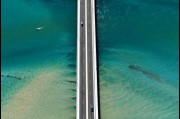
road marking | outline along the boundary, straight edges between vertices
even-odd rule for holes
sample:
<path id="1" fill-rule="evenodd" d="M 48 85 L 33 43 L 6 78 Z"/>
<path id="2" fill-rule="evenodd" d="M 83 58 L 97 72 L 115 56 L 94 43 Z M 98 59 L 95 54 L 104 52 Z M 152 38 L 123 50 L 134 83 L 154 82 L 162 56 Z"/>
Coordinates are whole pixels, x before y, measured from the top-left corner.
<path id="1" fill-rule="evenodd" d="M 97 69 L 96 54 L 96 28 L 94 27 L 96 27 L 95 23 L 96 25 L 95 20 L 95 1 L 93 0 L 91 0 L 91 3 L 92 7 L 91 5 L 92 24 L 92 36 L 93 46 L 92 44 L 93 50 L 93 66 L 94 64 L 93 71 L 93 90 L 94 94 L 92 95 L 94 95 L 93 100 L 94 98 L 94 117 L 95 119 L 99 119 L 98 114 L 99 116 L 98 111 L 98 97 L 97 90 L 98 92 L 97 87 Z"/>
<path id="2" fill-rule="evenodd" d="M 77 72 L 77 88 L 76 86 L 77 90 L 76 97 L 77 97 L 76 104 L 76 109 L 77 107 L 76 114 L 76 118 L 79 119 L 80 117 L 80 103 L 79 102 L 81 101 L 79 97 L 80 97 L 80 42 L 81 44 L 80 39 L 80 25 L 79 27 L 80 21 L 80 0 L 77 0 L 78 7 L 77 8 L 78 13 L 77 20 L 77 70 L 76 68 Z"/>

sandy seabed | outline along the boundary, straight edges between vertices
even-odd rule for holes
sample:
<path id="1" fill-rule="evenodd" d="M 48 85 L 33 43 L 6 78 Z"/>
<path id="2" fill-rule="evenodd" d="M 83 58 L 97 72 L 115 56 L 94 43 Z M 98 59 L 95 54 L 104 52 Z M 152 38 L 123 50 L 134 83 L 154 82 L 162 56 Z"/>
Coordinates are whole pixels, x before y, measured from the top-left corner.
<path id="1" fill-rule="evenodd" d="M 75 110 L 74 112 L 72 108 L 75 104 L 75 102 L 71 100 L 69 102 L 68 98 L 72 96 L 72 93 L 67 93 L 67 88 L 69 87 L 70 88 L 72 84 L 70 84 L 66 83 L 63 79 L 63 75 L 57 71 L 53 70 L 54 71 L 48 70 L 44 70 L 37 73 L 38 75 L 26 86 L 18 92 L 10 102 L 6 105 L 5 106 L 3 111 L 2 112 L 2 119 L 63 119 L 73 117 L 75 114 Z M 73 113 L 68 113 L 71 112 Z"/>

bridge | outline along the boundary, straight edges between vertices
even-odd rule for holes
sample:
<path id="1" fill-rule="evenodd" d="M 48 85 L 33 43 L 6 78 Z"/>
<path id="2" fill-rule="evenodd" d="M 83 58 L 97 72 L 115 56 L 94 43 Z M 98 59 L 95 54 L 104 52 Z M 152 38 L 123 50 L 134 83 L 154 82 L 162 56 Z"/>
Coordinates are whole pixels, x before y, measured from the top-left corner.
<path id="1" fill-rule="evenodd" d="M 95 0 L 78 0 L 77 2 L 78 6 L 77 23 L 77 84 L 76 105 L 76 118 L 79 119 L 99 119 L 98 108 L 98 97 L 97 76 L 97 69 L 96 48 L 96 37 L 95 8 Z"/>

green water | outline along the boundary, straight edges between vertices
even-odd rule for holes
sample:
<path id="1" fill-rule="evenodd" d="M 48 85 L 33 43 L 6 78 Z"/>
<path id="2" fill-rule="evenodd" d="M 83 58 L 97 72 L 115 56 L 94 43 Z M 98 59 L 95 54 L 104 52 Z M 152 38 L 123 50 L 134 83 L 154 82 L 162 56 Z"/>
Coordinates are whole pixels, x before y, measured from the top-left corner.
<path id="1" fill-rule="evenodd" d="M 41 89 L 37 87 L 37 97 L 36 95 L 37 100 L 32 103 L 34 106 L 28 113 L 24 113 L 26 117 L 35 119 L 48 118 L 46 119 L 53 118 L 68 118 L 75 117 L 75 101 L 70 98 L 75 97 L 76 93 L 70 89 L 74 89 L 77 87 L 70 83 L 66 82 L 66 80 L 75 80 L 76 76 L 74 73 L 76 71 L 75 67 L 69 67 L 70 64 L 76 66 L 76 25 L 77 11 L 76 0 L 66 1 L 68 0 L 53 0 L 55 1 L 47 0 L 2 0 L 2 18 L 1 37 L 2 41 L 1 56 L 2 63 L 1 70 L 1 84 L 2 88 L 1 95 L 1 100 L 2 108 L 1 112 L 6 113 L 1 117 L 8 119 L 5 115 L 8 111 L 8 106 L 12 104 L 19 104 L 20 99 L 16 101 L 16 95 L 20 93 L 20 95 L 24 89 L 25 91 L 27 86 L 39 85 L 36 83 L 30 83 L 36 80 L 43 80 L 43 75 L 47 74 L 48 76 L 44 78 L 43 86 L 45 82 L 49 82 L 45 88 L 44 86 L 40 96 L 38 93 Z M 20 119 L 15 112 L 8 118 Z M 36 28 L 41 26 L 45 26 L 43 30 L 37 31 Z M 18 80 L 11 77 L 17 77 L 22 79 Z M 48 100 L 53 103 L 46 103 L 47 99 Z M 44 106 L 48 107 L 50 108 L 44 108 Z M 52 89 L 55 90 L 52 93 Z M 30 95 L 32 91 L 28 91 L 30 93 Z M 36 105 L 36 101 L 39 102 Z M 48 112 L 52 112 L 49 115 Z M 54 98 L 51 96 L 55 95 Z M 26 109 L 26 106 L 23 107 Z M 54 109 L 50 109 L 54 107 Z"/>
<path id="2" fill-rule="evenodd" d="M 179 80 L 178 76 L 179 66 L 178 68 L 179 52 L 178 16 L 179 0 L 97 0 L 97 32 L 99 63 L 101 118 L 104 119 L 178 119 L 179 115 L 178 111 L 179 97 Z M 2 16 L 1 28 L 2 40 L 1 57 L 2 63 L 1 70 L 1 89 L 2 119 L 67 119 L 75 117 L 75 100 L 76 92 L 73 91 L 76 87 L 74 83 L 70 83 L 66 81 L 75 81 L 76 73 L 76 37 L 77 1 L 73 0 L 2 0 Z M 45 26 L 39 33 L 35 28 Z M 18 77 L 20 80 L 11 77 Z"/>
<path id="3" fill-rule="evenodd" d="M 97 12 L 96 10 L 97 18 L 97 32 L 99 56 L 100 98 L 100 104 L 101 118 L 104 119 L 178 119 L 179 115 L 179 89 L 179 80 L 178 76 L 179 66 L 178 68 L 179 52 L 179 29 L 178 0 L 97 0 Z"/>

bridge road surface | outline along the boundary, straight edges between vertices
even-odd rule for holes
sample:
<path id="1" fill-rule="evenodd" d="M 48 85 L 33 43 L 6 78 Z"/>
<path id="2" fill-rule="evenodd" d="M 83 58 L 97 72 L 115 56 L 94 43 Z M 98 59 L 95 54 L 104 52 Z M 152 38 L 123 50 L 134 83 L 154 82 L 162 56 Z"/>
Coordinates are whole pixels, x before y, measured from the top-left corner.
<path id="1" fill-rule="evenodd" d="M 82 26 L 80 26 L 80 40 L 79 38 L 80 42 L 80 71 L 79 69 L 80 75 L 79 79 L 80 81 L 80 96 L 79 94 L 80 98 L 80 104 L 79 109 L 80 115 L 79 115 L 80 117 L 78 118 L 82 119 L 86 119 L 86 67 L 85 60 L 86 62 L 85 47 L 85 27 L 86 27 L 84 23 L 85 23 L 85 0 L 80 0 L 80 22 L 83 22 L 84 25 Z M 77 24 L 80 25 L 80 23 Z"/>
<path id="2" fill-rule="evenodd" d="M 88 55 L 87 59 L 88 57 L 87 61 L 88 77 L 88 108 L 89 106 L 88 111 L 88 113 L 89 119 L 94 119 L 94 112 L 91 112 L 91 107 L 95 108 L 94 107 L 94 99 L 93 95 L 94 97 L 93 87 L 94 89 L 93 84 L 93 54 L 92 50 L 93 52 L 92 41 L 92 20 L 91 5 L 91 1 L 93 0 L 87 0 L 87 22 L 86 20 L 87 24 L 86 23 L 87 27 L 87 48 L 88 52 L 86 53 L 88 54 L 87 57 Z"/>
<path id="3" fill-rule="evenodd" d="M 83 22 L 83 26 L 80 26 L 80 78 L 80 101 L 79 111 L 80 113 L 79 118 L 82 119 L 94 119 L 94 112 L 91 112 L 91 107 L 95 108 L 94 107 L 94 102 L 93 79 L 93 56 L 92 37 L 92 21 L 91 4 L 91 0 L 80 0 L 80 22 Z M 82 24 L 77 24 L 80 25 Z"/>

